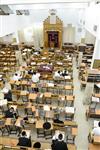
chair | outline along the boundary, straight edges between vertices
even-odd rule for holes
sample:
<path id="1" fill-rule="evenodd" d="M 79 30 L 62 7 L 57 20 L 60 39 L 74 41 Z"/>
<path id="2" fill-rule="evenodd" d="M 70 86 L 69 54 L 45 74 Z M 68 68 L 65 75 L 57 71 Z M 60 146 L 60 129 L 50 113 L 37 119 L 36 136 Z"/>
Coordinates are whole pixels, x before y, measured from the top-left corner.
<path id="1" fill-rule="evenodd" d="M 0 120 L 0 130 L 2 134 L 3 137 L 4 133 L 8 133 L 6 134 L 9 135 L 9 131 L 7 129 L 4 124 L 4 120 Z"/>
<path id="2" fill-rule="evenodd" d="M 32 108 L 27 108 L 26 111 L 27 116 L 33 116 Z"/>
<path id="3" fill-rule="evenodd" d="M 44 129 L 37 129 L 37 138 L 40 138 L 45 137 Z"/>
<path id="4" fill-rule="evenodd" d="M 68 135 L 66 138 L 68 144 L 74 144 L 75 142 L 75 136 L 71 135 Z"/>
<path id="5" fill-rule="evenodd" d="M 45 139 L 48 139 L 52 138 L 52 134 L 51 123 L 49 122 L 45 122 L 43 125 L 44 131 Z"/>
<path id="6" fill-rule="evenodd" d="M 45 139 L 49 139 L 52 138 L 53 133 L 52 130 L 46 130 L 44 131 Z"/>
<path id="7" fill-rule="evenodd" d="M 75 138 L 77 135 L 77 128 L 73 127 L 69 128 L 67 128 L 67 134 L 69 129 L 69 133 L 66 138 L 67 142 L 67 143 L 74 144 L 75 142 Z"/>
<path id="8" fill-rule="evenodd" d="M 10 126 L 9 127 L 9 133 L 12 134 L 17 134 L 18 131 L 16 126 L 14 125 Z"/>

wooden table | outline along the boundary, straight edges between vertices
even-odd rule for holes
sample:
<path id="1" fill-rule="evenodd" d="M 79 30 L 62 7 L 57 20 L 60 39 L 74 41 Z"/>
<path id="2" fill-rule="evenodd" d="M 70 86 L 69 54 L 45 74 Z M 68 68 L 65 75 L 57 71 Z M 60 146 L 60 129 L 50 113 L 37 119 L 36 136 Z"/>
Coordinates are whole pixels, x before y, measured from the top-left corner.
<path id="1" fill-rule="evenodd" d="M 7 118 L 5 122 L 6 127 L 7 126 L 11 126 L 12 124 L 12 118 Z"/>
<path id="2" fill-rule="evenodd" d="M 51 92 L 45 92 L 44 94 L 44 98 L 51 98 L 52 94 Z"/>
<path id="3" fill-rule="evenodd" d="M 15 126 L 20 127 L 22 127 L 21 122 L 21 121 L 24 119 L 20 117 L 16 120 L 15 125 Z"/>
<path id="4" fill-rule="evenodd" d="M 76 150 L 76 146 L 73 144 L 67 144 L 68 148 L 68 150 Z"/>
<path id="5" fill-rule="evenodd" d="M 88 120 L 88 117 L 99 118 L 100 116 L 100 109 L 96 109 L 93 113 L 90 109 L 86 111 L 86 116 Z"/>
<path id="6" fill-rule="evenodd" d="M 32 83 L 31 86 L 31 88 L 36 88 L 36 84 L 34 83 Z"/>
<path id="7" fill-rule="evenodd" d="M 95 93 L 94 96 L 100 98 L 100 93 Z"/>
<path id="8" fill-rule="evenodd" d="M 100 145 L 91 144 L 91 142 L 88 147 L 88 150 L 100 150 Z"/>
<path id="9" fill-rule="evenodd" d="M 100 109 L 96 110 L 95 109 L 95 114 L 99 116 L 100 116 Z"/>
<path id="10" fill-rule="evenodd" d="M 71 95 L 66 95 L 66 102 L 71 102 L 71 107 L 73 105 L 75 98 L 75 96 Z"/>
<path id="11" fill-rule="evenodd" d="M 14 80 L 10 80 L 9 82 L 11 85 L 15 83 L 15 81 Z"/>
<path id="12" fill-rule="evenodd" d="M 66 100 L 69 101 L 74 101 L 75 97 L 76 96 L 70 95 L 66 95 Z"/>
<path id="13" fill-rule="evenodd" d="M 43 124 L 46 122 L 43 120 L 37 120 L 36 123 L 36 129 L 43 129 Z M 48 121 L 51 123 L 51 127 L 50 130 L 54 129 L 53 128 L 53 125 L 51 121 Z"/>
<path id="14" fill-rule="evenodd" d="M 46 118 L 53 119 L 54 117 L 54 111 L 46 111 L 45 118 L 48 119 Z"/>
<path id="15" fill-rule="evenodd" d="M 17 81 L 16 80 L 15 85 L 19 86 L 21 83 L 21 81 Z"/>
<path id="16" fill-rule="evenodd" d="M 22 90 L 24 91 L 22 91 L 21 89 L 20 96 L 28 96 L 28 93 L 30 92 L 26 91 Z"/>
<path id="17" fill-rule="evenodd" d="M 93 143 L 96 144 L 100 144 L 100 136 L 94 136 L 93 139 Z"/>
<path id="18" fill-rule="evenodd" d="M 68 120 L 64 121 L 64 125 L 67 126 L 77 127 L 78 126 L 76 122 L 74 121 L 66 121 Z"/>
<path id="19" fill-rule="evenodd" d="M 73 87 L 70 85 L 66 85 L 65 88 L 65 90 L 73 90 Z"/>
<path id="20" fill-rule="evenodd" d="M 78 128 L 73 127 L 72 130 L 72 135 L 76 136 L 78 132 Z"/>
<path id="21" fill-rule="evenodd" d="M 21 83 L 22 86 L 27 85 L 29 83 L 25 80 L 24 79 Z"/>
<path id="22" fill-rule="evenodd" d="M 37 120 L 36 123 L 36 129 L 43 129 L 44 120 Z"/>
<path id="23" fill-rule="evenodd" d="M 29 109 L 31 108 L 33 113 L 34 111 L 35 113 L 36 109 L 35 106 L 32 106 L 32 103 L 28 103 L 26 107 L 24 108 Z"/>
<path id="24" fill-rule="evenodd" d="M 34 93 L 30 93 L 28 97 L 29 100 L 31 101 L 35 101 L 38 95 L 39 94 Z"/>

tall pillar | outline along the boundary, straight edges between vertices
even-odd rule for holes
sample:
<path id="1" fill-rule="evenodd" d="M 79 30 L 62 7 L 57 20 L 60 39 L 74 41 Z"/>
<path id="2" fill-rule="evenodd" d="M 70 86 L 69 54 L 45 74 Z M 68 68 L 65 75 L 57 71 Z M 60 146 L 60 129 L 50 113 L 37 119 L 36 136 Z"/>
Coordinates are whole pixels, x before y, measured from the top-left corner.
<path id="1" fill-rule="evenodd" d="M 16 43 L 19 44 L 19 40 L 18 31 L 16 31 L 15 34 L 16 39 Z"/>
<path id="2" fill-rule="evenodd" d="M 19 43 L 21 43 L 25 42 L 24 31 L 22 30 L 20 30 L 18 31 Z"/>
<path id="3" fill-rule="evenodd" d="M 100 39 L 97 38 L 95 44 L 93 56 L 91 65 L 91 69 L 92 69 L 95 68 L 93 69 L 100 67 Z"/>
<path id="4" fill-rule="evenodd" d="M 78 66 L 79 68 L 82 62 L 83 52 L 85 51 L 86 45 L 82 43 L 81 42 L 78 46 L 79 53 L 78 60 Z"/>

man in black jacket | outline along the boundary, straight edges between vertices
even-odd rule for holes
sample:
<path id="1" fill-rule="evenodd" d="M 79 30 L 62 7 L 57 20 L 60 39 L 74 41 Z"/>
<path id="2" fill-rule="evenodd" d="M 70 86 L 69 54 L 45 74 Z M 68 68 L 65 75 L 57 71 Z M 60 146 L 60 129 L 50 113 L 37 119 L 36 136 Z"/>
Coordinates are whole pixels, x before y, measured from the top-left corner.
<path id="1" fill-rule="evenodd" d="M 5 112 L 5 117 L 8 118 L 16 118 L 17 117 L 15 111 L 14 113 L 14 108 L 12 107 Z"/>
<path id="2" fill-rule="evenodd" d="M 4 93 L 4 99 L 7 99 L 7 101 L 12 101 L 12 93 L 10 89 L 7 93 Z"/>
<path id="3" fill-rule="evenodd" d="M 22 135 L 23 136 L 19 137 L 19 141 L 17 145 L 25 147 L 31 147 L 32 143 L 31 145 L 31 139 L 29 137 L 28 139 L 25 131 L 24 132 L 23 130 Z"/>
<path id="4" fill-rule="evenodd" d="M 61 134 L 59 134 L 58 139 L 59 140 L 54 140 L 51 146 L 52 148 L 52 150 L 68 150 L 67 144 L 61 139 L 63 139 L 63 135 Z"/>

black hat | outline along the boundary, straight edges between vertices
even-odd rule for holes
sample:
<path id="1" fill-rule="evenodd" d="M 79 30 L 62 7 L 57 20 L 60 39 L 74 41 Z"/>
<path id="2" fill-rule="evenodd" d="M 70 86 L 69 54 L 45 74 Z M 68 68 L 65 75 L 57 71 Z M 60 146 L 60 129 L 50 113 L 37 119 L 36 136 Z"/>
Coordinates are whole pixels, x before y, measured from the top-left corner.
<path id="1" fill-rule="evenodd" d="M 36 142 L 35 144 L 34 142 L 33 148 L 41 148 L 41 143 L 40 142 Z"/>
<path id="2" fill-rule="evenodd" d="M 46 122 L 43 124 L 43 128 L 47 130 L 51 128 L 51 126 L 50 122 Z"/>

